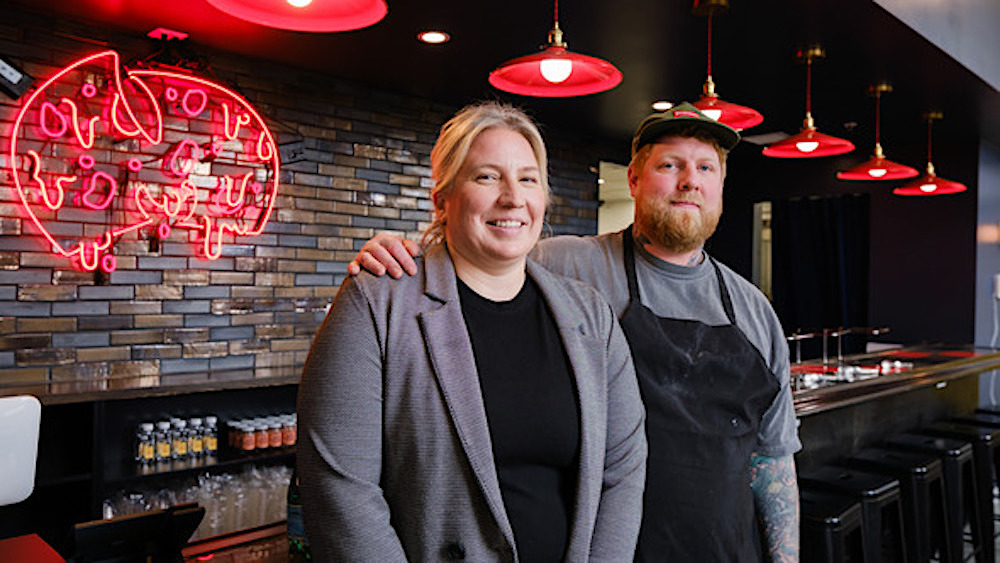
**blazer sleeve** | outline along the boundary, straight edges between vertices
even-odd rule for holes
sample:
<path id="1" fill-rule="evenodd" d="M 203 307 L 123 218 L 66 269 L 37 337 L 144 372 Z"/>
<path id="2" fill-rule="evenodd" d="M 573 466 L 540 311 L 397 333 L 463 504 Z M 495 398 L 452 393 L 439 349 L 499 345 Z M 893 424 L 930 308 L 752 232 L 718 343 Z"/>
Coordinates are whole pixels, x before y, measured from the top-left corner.
<path id="1" fill-rule="evenodd" d="M 299 444 L 297 453 L 304 522 L 314 561 L 406 561 L 405 555 L 399 538 L 392 526 L 389 506 L 380 487 L 383 444 L 382 419 L 382 348 L 373 310 L 357 278 L 348 278 L 342 286 L 312 346 L 305 364 L 298 396 Z"/>
<path id="2" fill-rule="evenodd" d="M 625 336 L 609 306 L 603 305 L 609 328 L 606 333 L 607 359 L 607 431 L 603 487 L 591 547 L 591 561 L 631 561 L 637 543 L 642 514 L 642 504 L 646 473 L 647 445 L 645 430 L 645 414 L 629 348 Z"/>

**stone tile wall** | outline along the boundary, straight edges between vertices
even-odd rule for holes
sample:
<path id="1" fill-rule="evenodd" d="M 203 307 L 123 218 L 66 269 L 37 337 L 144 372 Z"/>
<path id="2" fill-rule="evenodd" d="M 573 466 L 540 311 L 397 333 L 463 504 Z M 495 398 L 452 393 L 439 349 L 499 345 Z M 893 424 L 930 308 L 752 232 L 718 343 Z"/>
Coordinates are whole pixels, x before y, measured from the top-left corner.
<path id="1" fill-rule="evenodd" d="M 139 378 L 152 385 L 213 373 L 234 377 L 264 377 L 298 372 L 313 337 L 356 249 L 376 232 L 386 230 L 417 238 L 431 216 L 429 154 L 439 126 L 458 108 L 255 60 L 205 52 L 217 79 L 234 86 L 262 113 L 281 147 L 282 163 L 279 197 L 265 233 L 228 244 L 222 257 L 212 262 L 201 257 L 179 229 L 153 249 L 148 241 L 126 236 L 117 243 L 118 268 L 107 279 L 74 269 L 67 259 L 52 253 L 22 209 L 8 169 L 10 135 L 19 102 L 0 94 L 0 385 L 93 379 L 114 388 L 116 382 Z M 150 53 L 150 41 L 79 22 L 55 20 L 11 7 L 0 24 L 0 54 L 36 78 L 36 84 L 79 57 L 102 50 L 100 42 L 118 51 L 124 60 Z M 546 127 L 553 197 L 547 234 L 592 234 L 596 229 L 596 164 L 610 149 Z"/>

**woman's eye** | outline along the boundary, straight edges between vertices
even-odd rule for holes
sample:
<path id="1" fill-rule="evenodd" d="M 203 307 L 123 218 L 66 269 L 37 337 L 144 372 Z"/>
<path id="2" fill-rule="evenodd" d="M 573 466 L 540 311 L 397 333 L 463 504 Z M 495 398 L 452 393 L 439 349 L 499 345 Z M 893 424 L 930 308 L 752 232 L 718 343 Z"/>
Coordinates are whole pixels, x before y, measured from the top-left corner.
<path id="1" fill-rule="evenodd" d="M 521 179 L 522 182 L 528 183 L 535 184 L 539 183 L 539 179 L 535 177 L 531 176 L 526 176 Z"/>

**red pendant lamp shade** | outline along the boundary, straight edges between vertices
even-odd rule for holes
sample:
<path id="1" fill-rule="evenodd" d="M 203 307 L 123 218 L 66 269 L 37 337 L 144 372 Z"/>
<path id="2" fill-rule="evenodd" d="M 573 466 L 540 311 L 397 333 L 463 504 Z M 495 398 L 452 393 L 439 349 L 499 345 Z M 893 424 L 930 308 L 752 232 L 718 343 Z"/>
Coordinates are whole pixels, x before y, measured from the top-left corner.
<path id="1" fill-rule="evenodd" d="M 521 95 L 539 97 L 566 97 L 586 95 L 602 92 L 615 87 L 622 81 L 622 73 L 612 64 L 599 58 L 571 52 L 562 40 L 562 32 L 558 24 L 558 0 L 555 0 L 555 20 L 553 29 L 549 32 L 548 45 L 540 52 L 509 60 L 490 73 L 488 82 L 498 89 Z"/>
<path id="2" fill-rule="evenodd" d="M 928 122 L 928 158 L 926 174 L 907 184 L 893 190 L 893 194 L 905 196 L 922 196 L 943 195 L 963 192 L 968 189 L 964 184 L 937 177 L 931 159 L 931 148 L 932 144 L 931 137 L 932 124 L 935 119 L 941 119 L 943 115 L 937 111 L 924 115 Z"/>
<path id="3" fill-rule="evenodd" d="M 890 161 L 881 153 L 881 147 L 876 144 L 876 151 L 873 157 L 863 163 L 837 174 L 837 178 L 843 180 L 892 180 L 910 178 L 920 174 L 915 168 Z"/>
<path id="4" fill-rule="evenodd" d="M 825 56 L 824 51 L 817 46 L 808 50 L 799 52 L 798 57 L 806 62 L 807 70 L 806 115 L 802 130 L 797 134 L 778 142 L 774 143 L 763 149 L 763 154 L 770 157 L 785 158 L 807 158 L 829 156 L 843 154 L 853 151 L 855 147 L 850 141 L 821 133 L 816 130 L 811 112 L 811 64 L 813 59 Z"/>
<path id="5" fill-rule="evenodd" d="M 837 174 L 837 178 L 843 180 L 892 180 L 910 178 L 918 175 L 918 171 L 914 168 L 893 162 L 885 158 L 880 141 L 880 100 L 882 92 L 891 92 L 893 88 L 885 82 L 871 87 L 870 91 L 875 96 L 876 104 L 875 139 L 875 148 L 873 157 L 867 161 Z"/>
<path id="6" fill-rule="evenodd" d="M 728 8 L 728 0 L 721 3 L 717 0 L 713 3 L 702 3 L 696 2 L 693 10 L 698 15 L 704 14 L 708 16 L 707 78 L 703 88 L 703 94 L 693 105 L 706 115 L 739 131 L 758 125 L 763 121 L 763 116 L 752 108 L 721 100 L 715 92 L 715 84 L 712 78 L 711 58 L 712 34 L 712 18 L 715 13 Z"/>
<path id="7" fill-rule="evenodd" d="M 383 19 L 387 12 L 386 0 L 206 0 L 214 7 L 232 16 L 257 24 L 280 29 L 309 32 L 338 32 L 359 29 L 373 25 Z"/>

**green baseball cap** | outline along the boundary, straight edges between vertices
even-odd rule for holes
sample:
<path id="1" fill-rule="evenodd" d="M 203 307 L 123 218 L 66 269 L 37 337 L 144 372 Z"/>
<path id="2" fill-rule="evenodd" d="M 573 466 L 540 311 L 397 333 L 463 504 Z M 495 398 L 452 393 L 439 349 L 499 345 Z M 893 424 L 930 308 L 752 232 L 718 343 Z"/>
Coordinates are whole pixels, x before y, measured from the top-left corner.
<path id="1" fill-rule="evenodd" d="M 728 151 L 735 147 L 740 139 L 739 133 L 734 129 L 707 116 L 689 102 L 683 102 L 666 111 L 652 114 L 646 117 L 639 125 L 634 134 L 632 144 L 632 156 L 643 146 L 654 142 L 665 135 L 677 130 L 693 125 L 702 129 L 716 139 L 721 147 Z"/>

